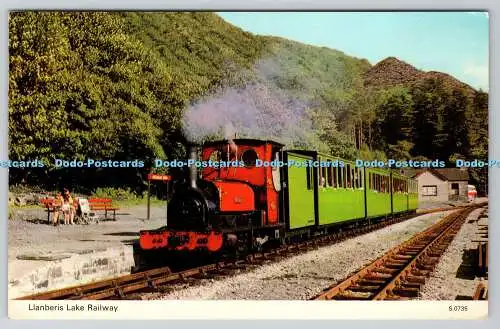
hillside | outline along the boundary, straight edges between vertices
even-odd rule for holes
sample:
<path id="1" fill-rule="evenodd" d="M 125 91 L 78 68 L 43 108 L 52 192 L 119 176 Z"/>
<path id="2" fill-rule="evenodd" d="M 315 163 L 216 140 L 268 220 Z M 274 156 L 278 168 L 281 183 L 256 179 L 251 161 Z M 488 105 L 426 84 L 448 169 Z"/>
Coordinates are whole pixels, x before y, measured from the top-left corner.
<path id="1" fill-rule="evenodd" d="M 434 71 L 429 71 L 427 72 L 417 69 L 413 66 L 405 62 L 394 57 L 388 57 L 371 67 L 364 75 L 365 87 L 385 88 L 397 86 L 404 86 L 408 87 L 416 83 L 420 83 L 424 80 L 429 79 L 436 79 L 443 83 L 447 89 L 453 90 L 451 89 L 461 88 L 467 91 L 467 92 L 471 97 L 476 93 L 475 89 L 450 75 L 445 73 Z"/>
<path id="2" fill-rule="evenodd" d="M 372 67 L 367 60 L 350 57 L 338 50 L 312 46 L 276 37 L 252 35 L 226 22 L 214 13 L 18 12 L 9 16 L 9 157 L 13 159 L 40 159 L 52 164 L 56 158 L 71 159 L 145 159 L 147 168 L 152 158 L 159 157 L 172 159 L 184 156 L 186 143 L 191 136 L 187 130 L 196 131 L 203 138 L 224 137 L 228 122 L 239 137 L 270 137 L 280 140 L 287 134 L 291 139 L 285 141 L 288 146 L 314 148 L 348 158 L 421 157 L 481 154 L 487 149 L 487 132 L 480 125 L 487 113 L 487 94 L 473 94 L 470 87 L 447 75 L 437 72 L 422 72 L 395 58 L 389 58 Z M 79 182 L 73 171 L 50 166 L 36 170 L 9 170 L 11 182 L 58 183 L 77 179 L 72 184 L 86 187 L 123 185 L 141 188 L 145 169 L 131 168 L 115 173 L 111 170 L 81 170 L 86 182 Z M 467 136 L 468 140 L 455 144 L 456 136 Z M 429 147 L 429 141 L 438 140 L 437 146 Z M 474 96 L 464 100 L 462 94 Z M 415 129 L 417 121 L 423 124 Z"/>

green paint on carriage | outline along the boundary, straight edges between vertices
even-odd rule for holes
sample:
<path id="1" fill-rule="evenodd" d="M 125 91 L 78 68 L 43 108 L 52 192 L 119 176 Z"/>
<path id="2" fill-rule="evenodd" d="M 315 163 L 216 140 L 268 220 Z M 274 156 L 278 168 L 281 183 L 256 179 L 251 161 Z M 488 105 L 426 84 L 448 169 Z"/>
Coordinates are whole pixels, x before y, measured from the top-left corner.
<path id="1" fill-rule="evenodd" d="M 390 177 L 388 171 L 383 169 L 367 168 L 365 175 L 365 186 L 367 186 L 366 196 L 367 208 L 367 217 L 377 217 L 391 214 L 391 195 L 389 192 L 389 181 Z"/>
<path id="2" fill-rule="evenodd" d="M 288 221 L 290 229 L 304 228 L 315 225 L 315 209 L 318 217 L 318 226 L 330 225 L 355 220 L 361 221 L 367 218 L 389 216 L 393 213 L 402 213 L 416 209 L 418 205 L 418 186 L 416 181 L 394 171 L 392 173 L 393 180 L 397 180 L 397 187 L 392 187 L 394 192 L 391 196 L 391 174 L 389 170 L 381 168 L 356 168 L 353 162 L 312 151 L 287 151 L 288 161 L 314 160 L 344 163 L 344 167 L 317 167 L 311 168 L 290 166 L 284 169 L 288 172 L 287 184 L 288 188 Z M 315 191 L 318 195 L 315 201 Z M 367 190 L 365 198 L 365 186 Z"/>
<path id="3" fill-rule="evenodd" d="M 419 202 L 418 197 L 418 184 L 416 180 L 410 179 L 409 180 L 409 193 L 408 200 L 409 210 L 416 210 L 418 207 Z"/>
<path id="4" fill-rule="evenodd" d="M 355 219 L 364 219 L 365 215 L 365 208 L 364 193 L 362 181 L 363 172 L 361 168 L 356 168 L 352 162 L 329 156 L 320 154 L 317 160 L 333 163 L 343 161 L 345 167 L 328 167 L 318 168 L 318 180 L 317 184 L 318 188 L 319 225 L 325 225 L 343 222 Z"/>
<path id="5" fill-rule="evenodd" d="M 291 166 L 287 168 L 288 174 L 288 181 L 287 181 L 289 200 L 288 199 L 289 209 L 289 229 L 295 229 L 315 225 L 314 183 L 311 168 Z M 297 162 L 305 160 L 313 160 L 310 156 L 295 154 L 288 151 L 288 161 L 293 160 Z"/>
<path id="6" fill-rule="evenodd" d="M 409 181 L 408 177 L 401 175 L 397 173 L 393 172 L 392 177 L 393 182 L 392 189 L 393 193 L 392 195 L 393 201 L 392 199 L 393 205 L 393 213 L 399 213 L 408 211 L 408 193 Z"/>

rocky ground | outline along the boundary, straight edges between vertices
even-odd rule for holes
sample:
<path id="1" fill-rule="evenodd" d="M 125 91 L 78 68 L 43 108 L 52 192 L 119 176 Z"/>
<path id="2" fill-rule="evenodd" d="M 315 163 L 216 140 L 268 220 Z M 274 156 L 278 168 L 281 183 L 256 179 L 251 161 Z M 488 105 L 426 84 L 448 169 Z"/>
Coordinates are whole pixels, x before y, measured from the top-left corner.
<path id="1" fill-rule="evenodd" d="M 478 239 L 478 224 L 487 225 L 488 221 L 488 217 L 479 218 L 484 209 L 477 209 L 471 213 L 468 219 L 456 236 L 439 262 L 431 276 L 424 286 L 421 293 L 421 299 L 444 300 L 453 300 L 472 296 L 476 288 L 477 284 L 481 281 L 488 282 L 488 280 L 476 277 L 474 272 L 475 260 L 471 251 L 476 248 L 476 244 L 472 241 Z"/>
<path id="2" fill-rule="evenodd" d="M 253 271 L 218 280 L 210 279 L 204 280 L 199 284 L 189 287 L 184 284 L 180 284 L 174 287 L 172 292 L 162 295 L 152 294 L 143 297 L 147 299 L 209 299 L 213 300 L 222 299 L 273 300 L 307 299 L 312 297 L 335 282 L 341 280 L 364 265 L 369 263 L 394 246 L 408 239 L 413 235 L 431 225 L 450 212 L 418 216 L 413 219 L 330 246 L 325 247 L 303 254 L 288 258 L 278 262 L 258 267 Z"/>

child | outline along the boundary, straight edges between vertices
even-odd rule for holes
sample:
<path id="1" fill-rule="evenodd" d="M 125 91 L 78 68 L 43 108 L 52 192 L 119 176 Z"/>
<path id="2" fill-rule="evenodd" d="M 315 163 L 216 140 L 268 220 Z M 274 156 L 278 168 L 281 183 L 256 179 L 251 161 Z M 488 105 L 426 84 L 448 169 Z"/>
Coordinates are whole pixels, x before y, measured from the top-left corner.
<path id="1" fill-rule="evenodd" d="M 62 194 L 59 192 L 58 192 L 55 199 L 54 206 L 53 225 L 55 226 L 59 225 L 59 216 L 62 211 L 62 206 L 64 202 Z"/>
<path id="2" fill-rule="evenodd" d="M 65 216 L 65 222 L 66 224 L 66 220 L 68 224 L 73 225 L 74 224 L 75 208 L 73 199 L 70 194 L 68 189 L 64 189 L 64 205 L 68 205 L 64 208 L 66 209 Z"/>

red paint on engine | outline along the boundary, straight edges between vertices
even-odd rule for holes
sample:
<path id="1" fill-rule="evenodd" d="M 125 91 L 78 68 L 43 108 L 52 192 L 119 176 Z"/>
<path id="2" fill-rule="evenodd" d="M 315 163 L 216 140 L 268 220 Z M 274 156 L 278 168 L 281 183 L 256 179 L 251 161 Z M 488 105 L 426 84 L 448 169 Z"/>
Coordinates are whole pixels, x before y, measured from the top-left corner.
<path id="1" fill-rule="evenodd" d="M 254 193 L 251 187 L 247 184 L 242 183 L 238 182 L 224 181 L 214 181 L 215 185 L 219 191 L 219 199 L 220 211 L 227 212 L 247 212 L 255 210 L 255 200 Z"/>
<path id="2" fill-rule="evenodd" d="M 160 231 L 156 230 L 154 231 L 140 231 L 140 240 L 139 240 L 141 249 L 146 250 L 165 248 L 169 250 L 178 250 L 176 251 L 187 250 L 192 251 L 198 249 L 205 249 L 212 252 L 220 250 L 223 245 L 223 234 L 220 232 L 211 231 L 207 233 L 202 233 L 190 231 L 170 231 L 166 230 Z"/>

